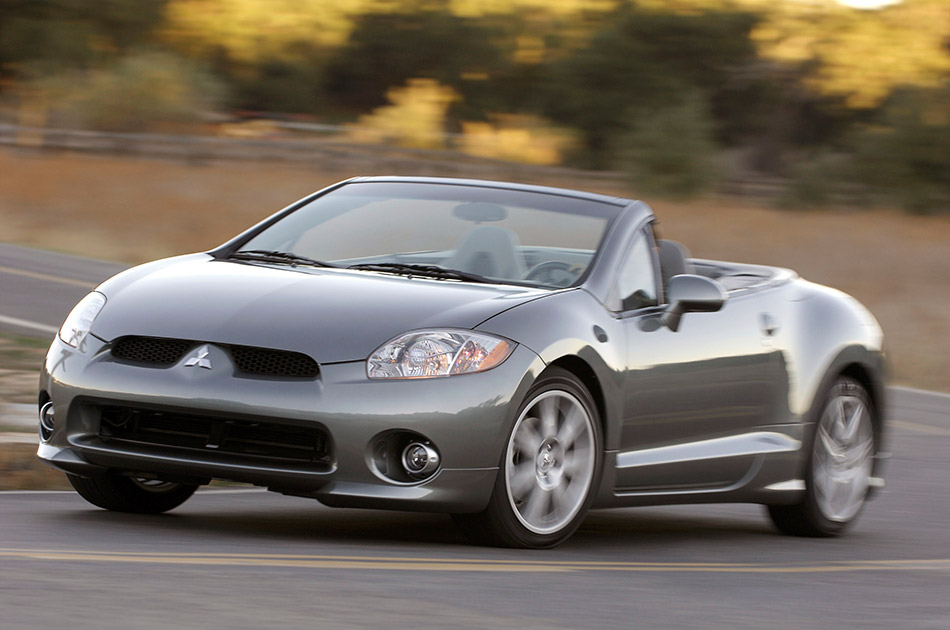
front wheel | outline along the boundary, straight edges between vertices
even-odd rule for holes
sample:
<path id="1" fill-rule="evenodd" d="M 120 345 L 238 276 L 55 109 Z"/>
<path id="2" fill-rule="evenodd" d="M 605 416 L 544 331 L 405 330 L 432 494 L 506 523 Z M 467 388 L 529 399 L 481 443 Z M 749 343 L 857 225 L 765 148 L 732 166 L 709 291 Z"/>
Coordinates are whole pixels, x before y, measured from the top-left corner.
<path id="1" fill-rule="evenodd" d="M 592 501 L 602 466 L 602 442 L 600 424 L 595 404 L 585 386 L 571 373 L 558 368 L 551 368 L 529 391 L 509 436 L 490 502 L 485 511 L 474 515 L 454 515 L 456 522 L 477 542 L 511 547 L 540 548 L 552 547 L 566 540 L 580 525 Z"/>
<path id="2" fill-rule="evenodd" d="M 190 497 L 197 489 L 196 485 L 142 479 L 123 476 L 109 473 L 97 478 L 86 478 L 71 474 L 67 474 L 68 481 L 78 493 L 91 504 L 112 511 L 155 514 L 164 512 L 179 506 Z"/>
<path id="3" fill-rule="evenodd" d="M 798 504 L 783 506 L 768 506 L 769 513 L 776 527 L 785 534 L 808 536 L 833 536 L 839 534 L 857 517 L 865 502 L 869 490 L 876 444 L 870 397 L 858 381 L 849 377 L 840 377 L 826 394 L 823 409 L 814 429 L 805 477 L 806 492 Z"/>

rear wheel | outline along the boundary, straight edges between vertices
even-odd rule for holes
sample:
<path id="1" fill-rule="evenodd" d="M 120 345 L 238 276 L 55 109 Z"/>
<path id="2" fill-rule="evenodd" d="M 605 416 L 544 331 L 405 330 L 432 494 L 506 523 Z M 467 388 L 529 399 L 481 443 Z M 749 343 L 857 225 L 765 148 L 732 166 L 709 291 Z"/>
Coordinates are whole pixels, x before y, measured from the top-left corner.
<path id="1" fill-rule="evenodd" d="M 197 485 L 173 483 L 156 480 L 149 480 L 109 474 L 94 478 L 85 478 L 67 473 L 68 481 L 82 497 L 92 504 L 111 511 L 139 513 L 161 513 L 172 509 L 180 505 L 189 498 L 197 490 Z"/>
<path id="2" fill-rule="evenodd" d="M 529 392 L 510 434 L 489 505 L 482 513 L 471 515 L 454 515 L 455 521 L 478 543 L 515 547 L 542 548 L 555 546 L 570 536 L 581 523 L 593 498 L 602 465 L 602 439 L 597 411 L 589 392 L 577 378 L 565 370 L 551 368 Z"/>
<path id="3" fill-rule="evenodd" d="M 870 485 L 876 443 L 870 397 L 858 381 L 849 377 L 840 377 L 826 394 L 824 405 L 813 434 L 805 477 L 806 490 L 800 503 L 787 506 L 769 506 L 769 513 L 776 527 L 785 534 L 808 536 L 831 536 L 839 534 L 857 517 L 865 502 Z"/>

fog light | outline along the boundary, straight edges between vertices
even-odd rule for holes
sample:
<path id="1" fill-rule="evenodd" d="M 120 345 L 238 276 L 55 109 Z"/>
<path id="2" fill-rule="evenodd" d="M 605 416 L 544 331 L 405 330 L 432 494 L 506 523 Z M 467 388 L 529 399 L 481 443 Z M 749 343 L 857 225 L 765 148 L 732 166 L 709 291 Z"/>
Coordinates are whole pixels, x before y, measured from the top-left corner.
<path id="1" fill-rule="evenodd" d="M 416 432 L 400 429 L 392 429 L 380 433 L 373 437 L 367 445 L 366 462 L 370 470 L 378 477 L 388 482 L 399 484 L 418 484 L 426 482 L 438 474 L 441 467 L 441 456 L 436 446 L 430 439 Z"/>
<path id="2" fill-rule="evenodd" d="M 39 430 L 40 436 L 43 441 L 47 441 L 51 438 L 55 425 L 55 413 L 53 405 L 51 401 L 48 401 L 41 407 L 39 415 Z"/>
<path id="3" fill-rule="evenodd" d="M 427 477 L 433 473 L 438 469 L 440 460 L 438 453 L 429 445 L 417 442 L 413 442 L 406 446 L 402 454 L 402 460 L 403 466 L 407 474 L 414 478 L 419 479 Z"/>

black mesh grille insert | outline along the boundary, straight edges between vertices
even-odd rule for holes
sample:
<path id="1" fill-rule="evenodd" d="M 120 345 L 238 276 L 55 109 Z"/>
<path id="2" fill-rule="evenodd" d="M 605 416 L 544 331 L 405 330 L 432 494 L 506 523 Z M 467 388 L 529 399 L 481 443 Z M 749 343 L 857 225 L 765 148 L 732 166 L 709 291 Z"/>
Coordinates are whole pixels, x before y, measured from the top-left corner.
<path id="1" fill-rule="evenodd" d="M 232 454 L 298 461 L 329 462 L 329 441 L 324 430 L 318 427 L 307 427 L 270 422 L 195 415 L 168 411 L 158 411 L 116 406 L 102 407 L 99 435 L 104 439 Z"/>
<path id="2" fill-rule="evenodd" d="M 233 345 L 229 347 L 238 371 L 249 374 L 309 378 L 317 376 L 319 372 L 318 364 L 310 357 L 301 353 Z"/>
<path id="3" fill-rule="evenodd" d="M 113 356 L 120 359 L 142 363 L 157 365 L 171 365 L 178 362 L 187 350 L 194 346 L 196 342 L 184 340 L 150 337 L 129 336 L 119 339 L 114 345 L 112 351 Z"/>
<path id="4" fill-rule="evenodd" d="M 259 376 L 268 376 L 290 378 L 315 378 L 319 373 L 319 366 L 315 360 L 304 353 L 247 346 L 218 344 L 232 355 L 237 373 Z M 168 367 L 180 361 L 186 352 L 205 342 L 200 341 L 138 336 L 125 336 L 113 343 L 112 355 L 117 359 L 148 365 Z"/>

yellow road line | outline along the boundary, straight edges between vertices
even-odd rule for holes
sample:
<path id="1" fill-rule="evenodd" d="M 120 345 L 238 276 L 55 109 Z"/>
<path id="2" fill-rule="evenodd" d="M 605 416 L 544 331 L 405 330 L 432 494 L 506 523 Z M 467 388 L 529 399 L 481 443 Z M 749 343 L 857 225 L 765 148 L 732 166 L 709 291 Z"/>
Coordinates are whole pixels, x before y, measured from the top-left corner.
<path id="1" fill-rule="evenodd" d="M 93 288 L 99 283 L 60 277 L 48 274 L 4 266 L 0 266 L 0 273 L 10 274 L 56 283 L 86 288 Z"/>
<path id="2" fill-rule="evenodd" d="M 386 557 L 242 554 L 219 554 L 93 551 L 28 549 L 0 549 L 0 557 L 17 558 L 33 560 L 180 565 L 357 570 L 468 572 L 517 572 L 556 573 L 586 571 L 616 572 L 767 573 L 781 574 L 874 571 L 950 571 L 950 559 L 864 560 L 808 564 L 732 563 L 689 563 L 637 562 L 482 560 L 459 558 L 432 558 Z"/>
<path id="3" fill-rule="evenodd" d="M 895 428 L 907 430 L 930 435 L 950 436 L 950 428 L 907 421 L 894 420 L 890 424 Z"/>

